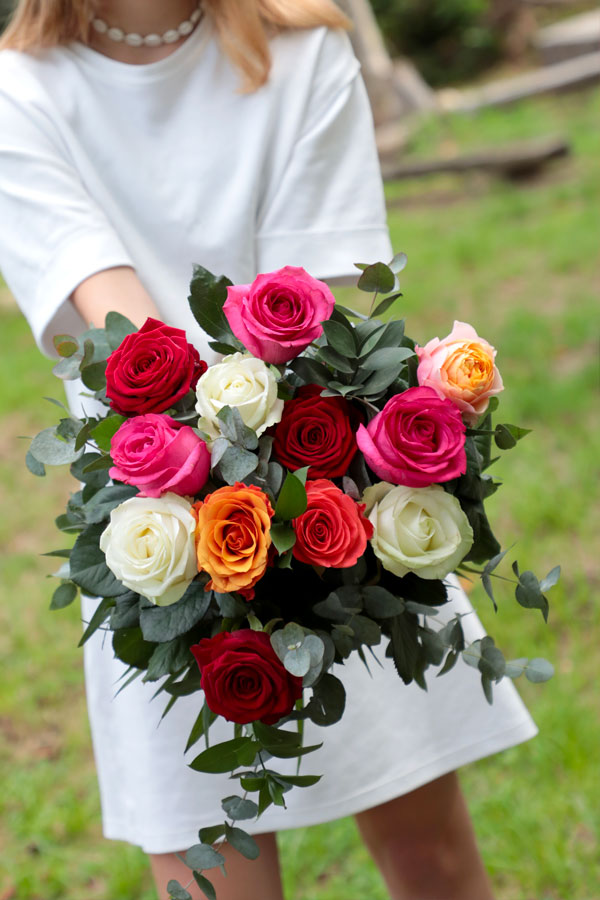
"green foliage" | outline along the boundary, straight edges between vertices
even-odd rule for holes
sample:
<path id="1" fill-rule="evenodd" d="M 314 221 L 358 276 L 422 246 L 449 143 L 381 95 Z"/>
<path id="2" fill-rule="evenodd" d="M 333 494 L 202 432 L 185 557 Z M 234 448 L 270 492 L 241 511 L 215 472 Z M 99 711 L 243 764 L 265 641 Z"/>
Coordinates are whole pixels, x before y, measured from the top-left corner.
<path id="1" fill-rule="evenodd" d="M 433 85 L 443 85 L 472 76 L 496 61 L 499 54 L 499 40 L 501 35 L 494 31 L 488 20 L 489 4 L 484 0 L 372 0 L 372 5 L 388 43 L 396 54 L 409 56 L 416 64 L 426 81 Z"/>

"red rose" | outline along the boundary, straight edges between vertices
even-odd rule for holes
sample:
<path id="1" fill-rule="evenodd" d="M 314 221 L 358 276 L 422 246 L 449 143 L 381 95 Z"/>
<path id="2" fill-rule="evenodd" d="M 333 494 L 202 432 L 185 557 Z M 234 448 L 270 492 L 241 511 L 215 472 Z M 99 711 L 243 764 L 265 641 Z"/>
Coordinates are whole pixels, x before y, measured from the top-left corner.
<path id="1" fill-rule="evenodd" d="M 207 364 L 201 360 L 197 351 L 187 340 L 184 330 L 169 326 L 156 319 L 148 318 L 140 330 L 127 336 L 107 360 L 106 375 L 107 386 L 106 391 L 111 407 L 122 414 L 160 413 L 172 406 L 190 390 L 194 389 L 199 378 L 207 369 Z"/>
<path id="2" fill-rule="evenodd" d="M 327 567 L 344 568 L 353 566 L 365 551 L 368 539 L 372 537 L 373 527 L 364 514 L 365 505 L 357 503 L 329 480 L 325 479 L 317 479 L 306 484 L 307 498 L 308 502 L 306 511 L 292 522 L 297 537 L 292 553 L 300 562 Z"/>
<path id="3" fill-rule="evenodd" d="M 282 420 L 276 425 L 273 448 L 274 457 L 289 469 L 294 470 L 310 464 L 308 477 L 312 479 L 325 477 L 333 478 L 345 475 L 357 448 L 355 433 L 360 422 L 359 413 L 343 397 L 321 397 L 322 387 L 315 385 L 307 385 L 300 388 L 293 399 L 285 402 Z"/>
<path id="4" fill-rule="evenodd" d="M 424 487 L 453 479 L 466 472 L 465 429 L 460 410 L 448 399 L 439 397 L 432 387 L 415 387 L 394 396 L 385 405 L 382 411 L 371 420 L 366 429 L 362 424 L 357 433 L 357 443 L 372 471 L 380 478 L 393 484 L 414 487 Z"/>
<path id="5" fill-rule="evenodd" d="M 201 686 L 204 692 L 207 704 L 212 711 L 228 720 L 240 724 L 260 721 L 270 725 L 275 724 L 292 710 L 295 703 L 302 695 L 302 679 L 292 675 L 287 671 L 273 649 L 268 634 L 243 628 L 233 633 L 222 632 L 209 639 L 204 639 L 190 648 L 198 664 L 201 675 Z"/>

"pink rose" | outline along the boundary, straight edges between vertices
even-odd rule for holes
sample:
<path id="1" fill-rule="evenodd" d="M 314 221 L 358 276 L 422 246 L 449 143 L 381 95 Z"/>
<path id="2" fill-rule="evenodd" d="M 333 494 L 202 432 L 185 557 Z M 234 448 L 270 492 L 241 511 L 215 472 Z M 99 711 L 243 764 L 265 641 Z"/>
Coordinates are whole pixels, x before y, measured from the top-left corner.
<path id="1" fill-rule="evenodd" d="M 494 348 L 478 335 L 471 325 L 455 320 L 452 332 L 440 341 L 436 336 L 423 347 L 415 347 L 419 361 L 417 376 L 420 385 L 432 387 L 440 397 L 447 397 L 461 410 L 467 424 L 474 425 L 488 407 L 490 397 L 503 391 L 503 384 L 500 374 L 494 363 L 496 352 Z"/>
<path id="2" fill-rule="evenodd" d="M 279 364 L 287 362 L 299 355 L 308 345 L 322 334 L 322 322 L 330 318 L 336 301 L 326 284 L 310 276 L 303 268 L 287 266 L 275 272 L 258 275 L 251 285 L 238 285 L 227 287 L 228 295 L 223 309 L 234 334 L 254 356 L 268 363 Z"/>
<path id="3" fill-rule="evenodd" d="M 118 430 L 111 440 L 111 455 L 115 465 L 108 470 L 112 479 L 139 487 L 142 496 L 156 498 L 167 492 L 172 492 L 181 496 L 197 494 L 207 481 L 210 465 L 210 454 L 204 441 L 199 438 L 190 426 L 182 425 L 167 415 L 148 414 L 129 418 Z"/>
<path id="4" fill-rule="evenodd" d="M 397 485 L 423 487 L 453 479 L 466 472 L 465 433 L 466 429 L 457 407 L 447 399 L 439 397 L 431 387 L 415 387 L 392 397 L 366 427 L 361 425 L 357 433 L 357 443 L 371 469 L 379 478 Z"/>

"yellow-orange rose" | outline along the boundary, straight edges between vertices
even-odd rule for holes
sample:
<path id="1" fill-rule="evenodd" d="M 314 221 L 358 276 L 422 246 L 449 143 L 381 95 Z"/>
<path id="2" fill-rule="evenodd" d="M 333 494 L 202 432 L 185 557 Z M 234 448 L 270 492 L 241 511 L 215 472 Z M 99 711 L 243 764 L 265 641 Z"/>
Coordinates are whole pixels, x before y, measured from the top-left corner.
<path id="1" fill-rule="evenodd" d="M 193 506 L 197 521 L 195 533 L 198 570 L 207 572 L 212 578 L 207 587 L 219 593 L 238 591 L 249 595 L 254 585 L 263 575 L 267 566 L 268 551 L 271 544 L 270 525 L 273 512 L 269 499 L 257 486 L 238 483 L 220 488 Z"/>
<path id="2" fill-rule="evenodd" d="M 419 361 L 417 376 L 419 385 L 433 387 L 440 397 L 449 398 L 461 411 L 466 422 L 472 426 L 488 407 L 490 397 L 503 390 L 502 378 L 494 362 L 496 351 L 488 342 L 478 336 L 474 328 L 466 323 L 455 321 L 452 332 L 442 340 L 434 338 L 424 346 L 415 348 Z"/>

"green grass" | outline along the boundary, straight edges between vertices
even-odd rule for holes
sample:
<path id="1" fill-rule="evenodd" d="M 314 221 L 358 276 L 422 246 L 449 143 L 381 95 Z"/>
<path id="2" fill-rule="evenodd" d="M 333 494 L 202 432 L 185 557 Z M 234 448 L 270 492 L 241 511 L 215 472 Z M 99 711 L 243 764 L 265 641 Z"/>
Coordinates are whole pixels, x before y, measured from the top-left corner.
<path id="1" fill-rule="evenodd" d="M 509 656 L 542 655 L 554 660 L 558 675 L 546 686 L 522 685 L 522 692 L 542 732 L 536 740 L 464 769 L 463 779 L 484 857 L 502 900 L 598 900 L 599 795 L 596 636 L 599 623 L 597 545 L 600 522 L 596 484 L 600 442 L 593 415 L 597 375 L 597 253 L 600 199 L 597 125 L 600 115 L 599 90 L 426 124 L 415 138 L 410 152 L 427 156 L 548 133 L 564 133 L 573 143 L 573 156 L 538 179 L 517 184 L 472 177 L 466 179 L 440 178 L 387 186 L 394 246 L 409 254 L 400 309 L 407 314 L 409 333 L 420 341 L 449 332 L 454 317 L 469 321 L 498 348 L 498 361 L 507 387 L 501 405 L 504 419 L 535 430 L 495 467 L 506 483 L 491 502 L 493 521 L 505 547 L 516 541 L 515 554 L 540 574 L 562 561 L 564 577 L 553 592 L 549 627 L 537 612 L 517 609 L 509 593 L 502 595 L 497 617 L 479 588 L 473 594 L 478 611 Z M 62 543 L 52 524 L 71 485 L 62 472 L 40 481 L 24 470 L 22 435 L 30 435 L 54 420 L 54 408 L 37 398 L 60 395 L 48 363 L 37 354 L 24 323 L 9 303 L 0 307 L 3 347 L 0 363 L 2 429 L 0 464 L 2 575 L 0 591 L 0 655 L 4 661 L 0 705 L 0 769 L 4 775 L 0 792 L 0 897 L 21 900 L 157 900 L 142 852 L 133 847 L 101 840 L 98 797 L 85 712 L 76 610 L 50 614 L 47 607 L 52 585 L 43 578 L 54 566 L 38 554 Z M 384 900 L 385 893 L 349 819 L 329 825 L 281 835 L 287 895 L 295 900 L 333 900 L 356 897 Z"/>

